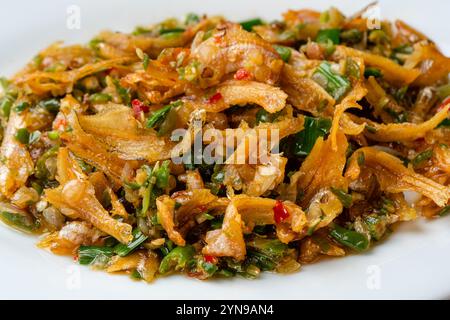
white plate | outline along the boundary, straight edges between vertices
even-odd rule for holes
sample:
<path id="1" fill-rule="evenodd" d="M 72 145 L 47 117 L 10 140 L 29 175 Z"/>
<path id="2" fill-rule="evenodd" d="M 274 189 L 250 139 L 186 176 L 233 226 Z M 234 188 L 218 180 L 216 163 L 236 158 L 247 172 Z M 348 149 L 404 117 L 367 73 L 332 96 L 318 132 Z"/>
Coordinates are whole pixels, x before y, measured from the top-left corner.
<path id="1" fill-rule="evenodd" d="M 0 298 L 113 299 L 316 299 L 344 299 L 439 298 L 450 298 L 450 217 L 431 221 L 420 221 L 403 225 L 382 244 L 373 248 L 364 254 L 329 260 L 306 266 L 300 272 L 290 275 L 265 274 L 260 279 L 252 281 L 236 278 L 231 280 L 209 281 L 203 282 L 179 276 L 161 278 L 151 285 L 131 281 L 127 276 L 114 276 L 79 266 L 68 258 L 55 256 L 35 247 L 36 239 L 0 226 Z M 56 40 L 64 40 L 71 43 L 86 42 L 103 29 L 131 31 L 135 25 L 156 22 L 171 16 L 181 16 L 189 12 L 222 14 L 236 20 L 260 16 L 269 20 L 279 18 L 282 12 L 290 8 L 310 8 L 325 9 L 332 4 L 350 15 L 370 1 L 337 1 L 241 0 L 213 1 L 193 0 L 135 1 L 49 0 L 33 1 L 15 0 L 3 5 L 0 14 L 0 75 L 11 75 L 33 57 L 38 51 Z M 381 17 L 389 19 L 402 18 L 435 40 L 448 56 L 450 52 L 450 39 L 448 35 L 448 14 L 450 10 L 450 2 L 437 0 L 418 1 L 414 0 L 390 1 L 381 1 Z M 68 7 L 75 4 L 81 11 L 81 29 L 70 29 L 66 27 Z"/>

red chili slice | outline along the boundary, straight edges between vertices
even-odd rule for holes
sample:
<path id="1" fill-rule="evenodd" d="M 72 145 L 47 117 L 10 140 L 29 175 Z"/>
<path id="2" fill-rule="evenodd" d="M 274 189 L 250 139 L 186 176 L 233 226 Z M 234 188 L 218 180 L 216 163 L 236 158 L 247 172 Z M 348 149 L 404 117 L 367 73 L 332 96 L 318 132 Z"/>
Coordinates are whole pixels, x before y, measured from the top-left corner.
<path id="1" fill-rule="evenodd" d="M 282 202 L 278 200 L 275 205 L 273 209 L 274 213 L 274 217 L 275 221 L 277 224 L 282 222 L 288 218 L 289 218 L 289 213 L 285 207 L 284 206 Z"/>
<path id="2" fill-rule="evenodd" d="M 449 104 L 450 104 L 450 96 L 445 99 L 444 100 L 440 106 L 438 107 L 437 112 L 439 112 L 443 109 Z"/>
<path id="3" fill-rule="evenodd" d="M 135 118 L 141 117 L 140 116 L 140 115 L 143 111 L 145 113 L 149 111 L 149 106 L 143 104 L 140 100 L 136 99 L 132 100 L 132 108 Z"/>
<path id="4" fill-rule="evenodd" d="M 215 93 L 213 96 L 211 96 L 208 101 L 209 104 L 213 104 L 218 102 L 223 98 L 220 92 Z"/>
<path id="5" fill-rule="evenodd" d="M 248 80 L 252 79 L 253 76 L 252 75 L 250 72 L 243 68 L 242 68 L 238 70 L 237 70 L 234 76 L 234 79 L 237 80 Z"/>
<path id="6" fill-rule="evenodd" d="M 208 255 L 204 255 L 204 260 L 209 263 L 215 263 L 216 259 L 214 256 Z"/>

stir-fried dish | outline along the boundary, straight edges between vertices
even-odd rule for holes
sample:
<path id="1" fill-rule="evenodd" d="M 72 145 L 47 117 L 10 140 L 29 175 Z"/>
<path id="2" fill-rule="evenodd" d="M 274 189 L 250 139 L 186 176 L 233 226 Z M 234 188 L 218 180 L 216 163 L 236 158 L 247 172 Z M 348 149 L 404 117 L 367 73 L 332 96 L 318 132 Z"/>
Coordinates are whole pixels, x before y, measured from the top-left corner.
<path id="1" fill-rule="evenodd" d="M 102 32 L 87 45 L 64 46 L 59 42 L 40 52 L 20 73 L 1 81 L 0 220 L 24 232 L 41 235 L 38 246 L 56 254 L 73 256 L 76 262 L 112 273 L 120 272 L 146 281 L 178 271 L 199 279 L 239 275 L 253 279 L 263 271 L 287 273 L 326 256 L 342 256 L 367 250 L 390 233 L 394 224 L 420 217 L 437 218 L 450 213 L 450 85 L 448 79 L 450 59 L 443 55 L 434 42 L 402 21 L 370 23 L 363 11 L 347 17 L 333 7 L 325 12 L 289 10 L 280 21 L 267 22 L 257 18 L 236 24 L 222 18 L 190 14 L 183 20 L 169 19 L 158 24 L 136 28 L 133 33 Z M 252 157 L 251 144 L 257 145 L 266 157 Z M 230 137 L 232 147 L 217 144 L 216 137 Z M 213 149 L 213 161 L 208 161 L 206 151 Z"/>

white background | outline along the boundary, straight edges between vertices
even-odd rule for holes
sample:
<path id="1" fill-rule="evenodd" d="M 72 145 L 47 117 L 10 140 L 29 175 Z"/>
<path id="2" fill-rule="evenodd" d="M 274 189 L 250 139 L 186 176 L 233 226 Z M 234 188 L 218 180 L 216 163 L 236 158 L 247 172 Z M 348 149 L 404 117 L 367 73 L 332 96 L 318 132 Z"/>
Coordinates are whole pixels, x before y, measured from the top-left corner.
<path id="1" fill-rule="evenodd" d="M 0 298 L 113 299 L 310 299 L 326 298 L 342 299 L 353 298 L 357 299 L 426 298 L 450 298 L 450 217 L 442 219 L 416 222 L 403 225 L 381 245 L 375 247 L 364 254 L 324 261 L 303 267 L 300 272 L 290 275 L 265 274 L 260 279 L 251 281 L 238 278 L 230 280 L 200 281 L 179 276 L 161 278 L 150 285 L 140 282 L 133 282 L 125 276 L 115 276 L 81 267 L 66 257 L 58 257 L 36 248 L 36 239 L 16 232 L 0 225 Z M 242 19 L 260 17 L 270 20 L 280 18 L 280 14 L 288 8 L 309 8 L 325 9 L 332 5 L 351 15 L 370 1 L 244 0 L 209 1 L 194 0 L 134 1 L 130 0 L 84 1 L 53 0 L 27 1 L 20 0 L 2 1 L 0 11 L 0 75 L 11 75 L 28 61 L 40 50 L 57 40 L 64 40 L 69 43 L 87 42 L 98 32 L 105 29 L 131 31 L 135 25 L 156 22 L 171 16 L 181 16 L 189 12 L 222 14 L 232 19 Z M 401 1 L 381 1 L 382 17 L 388 19 L 401 18 L 425 33 L 438 43 L 448 56 L 450 50 L 450 37 L 448 33 L 450 2 L 434 0 L 420 1 L 415 0 Z M 69 30 L 66 26 L 66 9 L 74 4 L 81 8 L 81 30 Z"/>

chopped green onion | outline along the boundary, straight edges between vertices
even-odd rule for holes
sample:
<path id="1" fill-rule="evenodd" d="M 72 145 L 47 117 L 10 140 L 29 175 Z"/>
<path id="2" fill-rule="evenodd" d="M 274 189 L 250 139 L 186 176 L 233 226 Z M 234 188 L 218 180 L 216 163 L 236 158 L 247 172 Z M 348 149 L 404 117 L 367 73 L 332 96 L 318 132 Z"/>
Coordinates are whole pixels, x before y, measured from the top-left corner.
<path id="1" fill-rule="evenodd" d="M 221 217 L 217 217 L 213 220 L 211 220 L 211 228 L 215 230 L 220 229 L 222 227 L 223 221 L 223 216 L 219 216 Z"/>
<path id="2" fill-rule="evenodd" d="M 162 260 L 159 267 L 159 273 L 164 274 L 172 270 L 179 271 L 184 269 L 188 263 L 193 257 L 195 253 L 194 247 L 190 245 L 187 245 L 183 247 L 178 246 L 169 252 Z"/>
<path id="3" fill-rule="evenodd" d="M 338 101 L 347 93 L 350 88 L 350 81 L 346 78 L 332 71 L 331 64 L 328 62 L 322 62 L 314 73 L 312 79 L 320 85 L 337 101 Z"/>
<path id="4" fill-rule="evenodd" d="M 35 174 L 34 172 L 35 177 L 39 179 L 40 180 L 47 180 L 50 174 L 46 165 L 47 158 L 48 159 L 56 156 L 58 152 L 58 146 L 55 146 L 46 151 L 44 154 L 39 157 L 36 163 L 35 170 Z"/>
<path id="5" fill-rule="evenodd" d="M 150 59 L 148 55 L 149 54 L 144 53 L 143 56 L 143 66 L 144 70 L 148 70 L 147 69 L 149 65 Z"/>
<path id="6" fill-rule="evenodd" d="M 445 85 L 444 85 L 437 88 L 437 94 L 440 99 L 443 100 L 448 97 L 450 96 L 450 83 Z"/>
<path id="7" fill-rule="evenodd" d="M 215 264 L 203 261 L 201 264 L 201 267 L 210 278 L 218 269 L 218 268 Z"/>
<path id="8" fill-rule="evenodd" d="M 43 187 L 39 182 L 34 181 L 32 182 L 31 183 L 31 187 L 38 192 L 39 195 L 41 195 L 43 191 L 44 188 Z"/>
<path id="9" fill-rule="evenodd" d="M 412 161 L 412 163 L 415 168 L 420 166 L 423 163 L 428 160 L 432 158 L 433 154 L 433 150 L 431 149 L 429 149 L 416 155 Z"/>
<path id="10" fill-rule="evenodd" d="M 37 141 L 41 138 L 41 134 L 42 135 L 40 131 L 37 130 L 33 132 L 29 135 L 28 145 L 29 143 L 30 145 Z"/>
<path id="11" fill-rule="evenodd" d="M 165 117 L 165 118 L 161 123 L 158 130 L 158 136 L 163 136 L 167 134 L 172 132 L 175 128 L 177 124 L 178 118 L 178 113 L 177 108 L 171 108 Z"/>
<path id="12" fill-rule="evenodd" d="M 20 103 L 16 106 L 14 107 L 14 111 L 18 113 L 22 112 L 30 107 L 30 104 L 27 102 L 22 102 Z"/>
<path id="13" fill-rule="evenodd" d="M 365 154 L 363 152 L 359 152 L 357 160 L 358 165 L 361 166 L 365 164 Z"/>
<path id="14" fill-rule="evenodd" d="M 147 128 L 152 128 L 157 124 L 164 119 L 171 108 L 181 106 L 182 102 L 183 101 L 179 100 L 175 102 L 165 106 L 162 108 L 154 112 L 151 116 L 147 121 Z"/>
<path id="15" fill-rule="evenodd" d="M 316 42 L 319 43 L 328 43 L 329 39 L 332 43 L 332 44 L 336 45 L 340 43 L 340 29 L 324 29 L 319 31 L 316 38 Z"/>
<path id="16" fill-rule="evenodd" d="M 18 129 L 15 136 L 16 140 L 23 144 L 28 144 L 30 136 L 30 135 L 29 131 L 25 128 L 22 128 Z"/>
<path id="17" fill-rule="evenodd" d="M 365 129 L 370 133 L 375 134 L 377 131 L 377 129 L 371 126 L 367 125 L 366 124 Z"/>
<path id="18" fill-rule="evenodd" d="M 14 212 L 13 212 L 4 211 L 0 212 L 0 220 L 1 220 L 8 225 L 22 231 L 28 232 L 32 232 L 38 228 L 38 225 L 30 216 Z"/>
<path id="19" fill-rule="evenodd" d="M 352 77 L 358 79 L 360 78 L 360 69 L 358 64 L 352 58 L 348 57 L 346 60 L 346 62 L 345 67 L 346 65 L 346 70 L 345 72 L 347 76 Z"/>
<path id="20" fill-rule="evenodd" d="M 185 29 L 183 28 L 170 28 L 168 29 L 162 29 L 159 31 L 160 35 L 175 33 L 180 33 L 185 31 Z"/>
<path id="21" fill-rule="evenodd" d="M 304 126 L 304 130 L 301 131 L 294 136 L 295 138 L 293 146 L 293 154 L 296 156 L 306 157 L 311 151 L 317 139 L 317 138 L 325 136 L 329 131 L 331 127 L 331 120 L 327 118 L 319 118 L 305 117 Z"/>
<path id="22" fill-rule="evenodd" d="M 184 24 L 188 26 L 191 25 L 198 24 L 196 23 L 200 22 L 200 18 L 197 14 L 193 13 L 190 13 L 186 16 Z"/>
<path id="23" fill-rule="evenodd" d="M 2 88 L 5 93 L 8 89 L 10 84 L 10 81 L 5 77 L 0 77 L 0 85 Z"/>
<path id="24" fill-rule="evenodd" d="M 240 24 L 244 30 L 251 32 L 254 26 L 261 25 L 265 24 L 264 23 L 261 18 L 256 18 L 254 19 L 253 19 L 241 22 Z"/>
<path id="25" fill-rule="evenodd" d="M 154 179 L 152 179 L 153 175 L 153 170 L 149 169 L 151 170 L 148 174 L 148 175 L 147 179 L 148 183 L 144 192 L 142 203 L 141 214 L 141 216 L 145 216 L 150 206 L 150 201 L 152 194 L 154 183 Z"/>
<path id="26" fill-rule="evenodd" d="M 2 113 L 5 117 L 9 117 L 11 109 L 17 97 L 17 93 L 12 91 L 7 91 L 3 98 L 2 96 L 0 105 L 0 109 Z"/>
<path id="27" fill-rule="evenodd" d="M 140 280 L 142 279 L 142 275 L 140 273 L 136 268 L 135 271 L 134 269 L 130 275 L 131 278 L 136 280 Z"/>
<path id="28" fill-rule="evenodd" d="M 331 190 L 338 198 L 345 208 L 350 208 L 352 204 L 352 196 L 344 191 L 345 190 L 334 188 L 332 186 Z"/>
<path id="29" fill-rule="evenodd" d="M 214 30 L 213 29 L 209 29 L 211 30 L 206 31 L 203 36 L 202 40 L 204 41 L 210 38 L 211 38 L 211 37 L 213 34 Z"/>
<path id="30" fill-rule="evenodd" d="M 369 246 L 369 241 L 365 235 L 355 231 L 349 230 L 340 226 L 335 224 L 332 229 L 330 233 L 331 236 L 340 243 L 357 251 L 362 251 L 366 250 Z"/>
<path id="31" fill-rule="evenodd" d="M 60 108 L 60 101 L 56 99 L 48 99 L 50 100 L 45 100 L 40 102 L 39 105 L 44 108 L 51 113 L 58 113 Z"/>
<path id="32" fill-rule="evenodd" d="M 371 76 L 376 77 L 374 78 L 379 78 L 383 76 L 383 75 L 380 69 L 376 68 L 373 68 L 369 67 L 365 69 L 364 74 L 365 77 L 368 78 Z"/>
<path id="33" fill-rule="evenodd" d="M 215 172 L 211 177 L 211 181 L 215 183 L 219 183 L 219 184 L 223 183 L 225 176 L 225 172 L 221 170 L 222 171 Z"/>
<path id="34" fill-rule="evenodd" d="M 184 32 L 180 32 L 178 31 L 176 32 L 171 32 L 165 33 L 160 35 L 161 38 L 168 39 L 174 39 L 179 38 L 182 34 Z"/>
<path id="35" fill-rule="evenodd" d="M 141 186 L 140 184 L 133 182 L 125 182 L 124 185 L 133 190 L 139 190 Z"/>
<path id="36" fill-rule="evenodd" d="M 388 107 L 386 107 L 382 109 L 386 112 L 393 118 L 394 122 L 398 123 L 402 123 L 407 122 L 408 118 L 407 120 L 408 117 L 406 112 L 398 112 Z"/>
<path id="37" fill-rule="evenodd" d="M 414 48 L 410 45 L 406 44 L 399 47 L 393 49 L 393 50 L 395 53 L 406 54 L 412 54 L 414 52 Z"/>
<path id="38" fill-rule="evenodd" d="M 438 128 L 450 127 L 450 119 L 446 118 L 448 119 L 443 120 L 438 126 Z"/>
<path id="39" fill-rule="evenodd" d="M 247 243 L 247 246 L 251 247 L 273 258 L 279 258 L 285 255 L 286 251 L 289 247 L 288 246 L 277 239 L 273 239 L 255 238 Z"/>
<path id="40" fill-rule="evenodd" d="M 371 31 L 368 37 L 368 40 L 373 43 L 380 44 L 388 40 L 388 36 L 386 34 L 383 30 L 378 29 L 376 30 Z"/>
<path id="41" fill-rule="evenodd" d="M 116 88 L 117 92 L 121 98 L 123 104 L 127 105 L 129 106 L 131 102 L 130 89 L 125 89 L 127 88 L 122 87 L 117 79 L 113 79 L 113 82 Z"/>
<path id="42" fill-rule="evenodd" d="M 363 221 L 367 227 L 372 238 L 376 240 L 380 240 L 385 233 L 387 228 L 386 220 L 386 216 L 379 216 L 376 214 L 372 214 L 367 216 L 366 216 Z"/>
<path id="43" fill-rule="evenodd" d="M 256 114 L 256 125 L 263 123 L 273 122 L 279 117 L 280 113 L 281 112 L 271 113 L 270 113 L 263 109 L 260 109 Z"/>
<path id="44" fill-rule="evenodd" d="M 446 207 L 442 209 L 439 213 L 439 216 L 442 217 L 446 216 L 450 214 L 450 206 L 446 206 Z"/>
<path id="45" fill-rule="evenodd" d="M 91 40 L 90 41 L 88 45 L 92 50 L 97 51 L 98 49 L 98 45 L 103 42 L 102 40 L 95 38 Z"/>
<path id="46" fill-rule="evenodd" d="M 283 61 L 287 63 L 290 60 L 292 52 L 290 48 L 285 46 L 277 45 L 272 45 L 280 56 Z"/>
<path id="47" fill-rule="evenodd" d="M 90 96 L 89 99 L 90 102 L 96 104 L 102 104 L 108 102 L 112 100 L 112 96 L 108 94 L 104 93 L 95 93 Z"/>
<path id="48" fill-rule="evenodd" d="M 89 265 L 95 262 L 106 262 L 112 257 L 114 253 L 112 248 L 108 247 L 92 246 L 85 246 L 81 245 L 78 250 L 78 260 L 79 264 L 84 265 Z"/>
<path id="49" fill-rule="evenodd" d="M 155 173 L 156 179 L 156 186 L 159 188 L 163 189 L 167 188 L 169 184 L 170 170 L 169 166 L 170 162 L 171 161 L 167 160 L 163 162 L 163 163 L 158 169 Z"/>
<path id="50" fill-rule="evenodd" d="M 133 251 L 139 247 L 143 242 L 147 240 L 148 236 L 144 235 L 137 227 L 133 231 L 133 240 L 128 244 L 124 244 L 120 243 L 115 246 L 113 250 L 118 255 L 122 257 L 126 256 Z"/>
<path id="51" fill-rule="evenodd" d="M 148 33 L 152 32 L 151 31 L 150 29 L 140 26 L 139 26 L 137 27 L 136 27 L 134 31 L 131 33 L 134 35 L 140 35 Z"/>
<path id="52" fill-rule="evenodd" d="M 355 44 L 361 42 L 363 38 L 363 36 L 362 32 L 357 29 L 349 29 L 351 30 L 346 30 L 342 31 L 340 35 L 340 39 L 344 42 L 351 44 Z"/>
<path id="53" fill-rule="evenodd" d="M 202 214 L 202 218 L 204 218 L 206 220 L 213 220 L 214 218 L 214 216 L 208 213 L 204 213 Z"/>
<path id="54" fill-rule="evenodd" d="M 57 131 L 51 131 L 47 133 L 48 138 L 53 141 L 58 140 L 60 137 L 60 133 Z"/>

